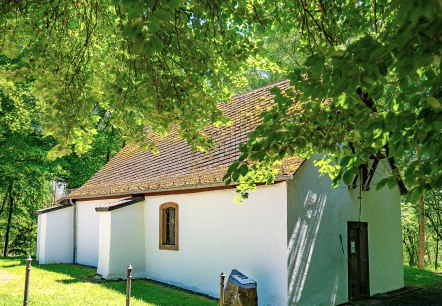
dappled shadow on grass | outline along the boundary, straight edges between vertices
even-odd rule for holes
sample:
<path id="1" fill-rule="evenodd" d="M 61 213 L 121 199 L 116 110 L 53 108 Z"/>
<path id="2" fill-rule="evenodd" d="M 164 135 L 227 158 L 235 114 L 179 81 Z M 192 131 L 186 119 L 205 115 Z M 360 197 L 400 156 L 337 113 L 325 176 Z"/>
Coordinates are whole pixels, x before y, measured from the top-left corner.
<path id="1" fill-rule="evenodd" d="M 0 257 L 2 261 L 11 262 L 15 262 L 10 264 L 4 265 L 1 266 L 4 268 L 14 268 L 20 266 L 25 266 L 26 262 L 26 259 L 22 257 Z M 20 261 L 19 263 L 15 263 L 18 261 Z"/>
<path id="2" fill-rule="evenodd" d="M 63 284 L 69 285 L 72 284 L 81 282 L 85 282 L 83 280 L 72 278 L 68 279 L 66 279 L 56 280 L 56 282 Z"/>
<path id="3" fill-rule="evenodd" d="M 147 280 L 141 279 L 132 280 L 132 297 L 157 305 L 217 305 L 217 300 L 200 294 L 190 293 L 182 289 L 172 288 L 168 286 Z M 126 292 L 126 281 L 116 281 L 114 282 L 109 282 L 101 283 L 101 285 L 109 289 L 115 290 L 125 294 Z"/>
<path id="4" fill-rule="evenodd" d="M 41 265 L 36 262 L 34 266 L 38 268 L 46 271 L 64 274 L 73 278 L 81 277 L 82 278 L 92 279 L 96 273 L 96 268 L 89 266 L 75 264 L 47 264 Z"/>
<path id="5" fill-rule="evenodd" d="M 191 293 L 152 281 L 141 279 L 134 279 L 132 282 L 131 296 L 138 300 L 160 306 L 165 305 L 169 306 L 178 305 L 217 305 L 217 300 L 206 296 Z M 95 279 L 96 271 L 95 267 L 86 266 L 74 264 L 52 264 L 42 265 L 36 264 L 35 267 L 46 271 L 58 273 L 66 275 L 68 279 L 57 280 L 57 282 L 68 285 L 83 282 L 89 282 L 110 290 L 116 291 L 124 295 L 126 294 L 126 280 L 109 280 Z"/>
<path id="6" fill-rule="evenodd" d="M 6 268 L 12 268 L 22 266 L 24 266 L 24 264 L 20 263 L 21 264 L 16 264 L 4 265 L 1 267 Z"/>

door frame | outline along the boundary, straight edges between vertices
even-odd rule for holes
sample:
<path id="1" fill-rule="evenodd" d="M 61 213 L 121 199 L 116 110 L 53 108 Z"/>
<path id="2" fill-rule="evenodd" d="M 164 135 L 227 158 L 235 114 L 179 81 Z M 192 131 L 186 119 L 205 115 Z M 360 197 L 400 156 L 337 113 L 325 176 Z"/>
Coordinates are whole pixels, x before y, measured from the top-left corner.
<path id="1" fill-rule="evenodd" d="M 368 232 L 368 222 L 361 222 L 347 221 L 347 240 L 348 284 L 348 297 L 349 301 L 353 301 L 365 298 L 370 296 L 370 287 L 369 264 Z M 355 295 L 352 289 L 352 260 L 356 257 L 357 263 L 357 268 L 358 280 L 361 292 Z M 350 230 L 357 230 L 355 245 L 353 247 L 353 253 L 352 248 L 350 236 Z M 364 251 L 366 260 L 362 260 L 361 255 Z M 362 272 L 364 269 L 366 272 L 364 275 Z"/>

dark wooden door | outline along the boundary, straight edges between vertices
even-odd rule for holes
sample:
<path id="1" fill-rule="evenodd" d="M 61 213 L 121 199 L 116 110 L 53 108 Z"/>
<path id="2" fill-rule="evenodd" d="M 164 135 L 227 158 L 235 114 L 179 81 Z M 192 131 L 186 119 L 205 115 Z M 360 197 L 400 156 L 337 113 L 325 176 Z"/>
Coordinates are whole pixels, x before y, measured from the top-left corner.
<path id="1" fill-rule="evenodd" d="M 369 273 L 368 242 L 368 224 L 364 222 L 348 222 L 348 265 L 349 295 L 349 299 L 354 300 L 369 296 Z"/>

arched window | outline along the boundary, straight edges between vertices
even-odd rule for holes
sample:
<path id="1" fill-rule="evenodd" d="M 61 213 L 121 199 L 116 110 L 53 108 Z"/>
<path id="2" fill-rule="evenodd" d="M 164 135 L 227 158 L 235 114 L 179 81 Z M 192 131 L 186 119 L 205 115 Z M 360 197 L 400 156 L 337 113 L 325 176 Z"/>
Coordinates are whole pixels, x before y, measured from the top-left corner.
<path id="1" fill-rule="evenodd" d="M 178 204 L 171 202 L 160 205 L 159 214 L 159 248 L 167 250 L 178 250 L 179 242 L 179 238 L 178 208 Z"/>

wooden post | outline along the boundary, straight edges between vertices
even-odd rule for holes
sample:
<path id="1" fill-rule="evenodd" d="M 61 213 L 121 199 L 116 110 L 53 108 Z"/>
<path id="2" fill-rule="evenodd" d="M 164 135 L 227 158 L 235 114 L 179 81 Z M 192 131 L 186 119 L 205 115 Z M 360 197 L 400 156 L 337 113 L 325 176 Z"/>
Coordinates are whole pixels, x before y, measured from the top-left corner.
<path id="1" fill-rule="evenodd" d="M 131 280 L 132 266 L 129 264 L 127 268 L 127 278 L 126 295 L 126 306 L 130 306 L 131 288 Z"/>
<path id="2" fill-rule="evenodd" d="M 220 276 L 220 306 L 223 306 L 224 304 L 224 285 L 225 275 L 223 271 Z"/>
<path id="3" fill-rule="evenodd" d="M 28 254 L 28 256 L 26 260 L 26 272 L 25 281 L 24 296 L 24 300 L 23 305 L 26 306 L 28 305 L 28 300 L 29 284 L 30 274 L 30 270 L 32 259 Z"/>

